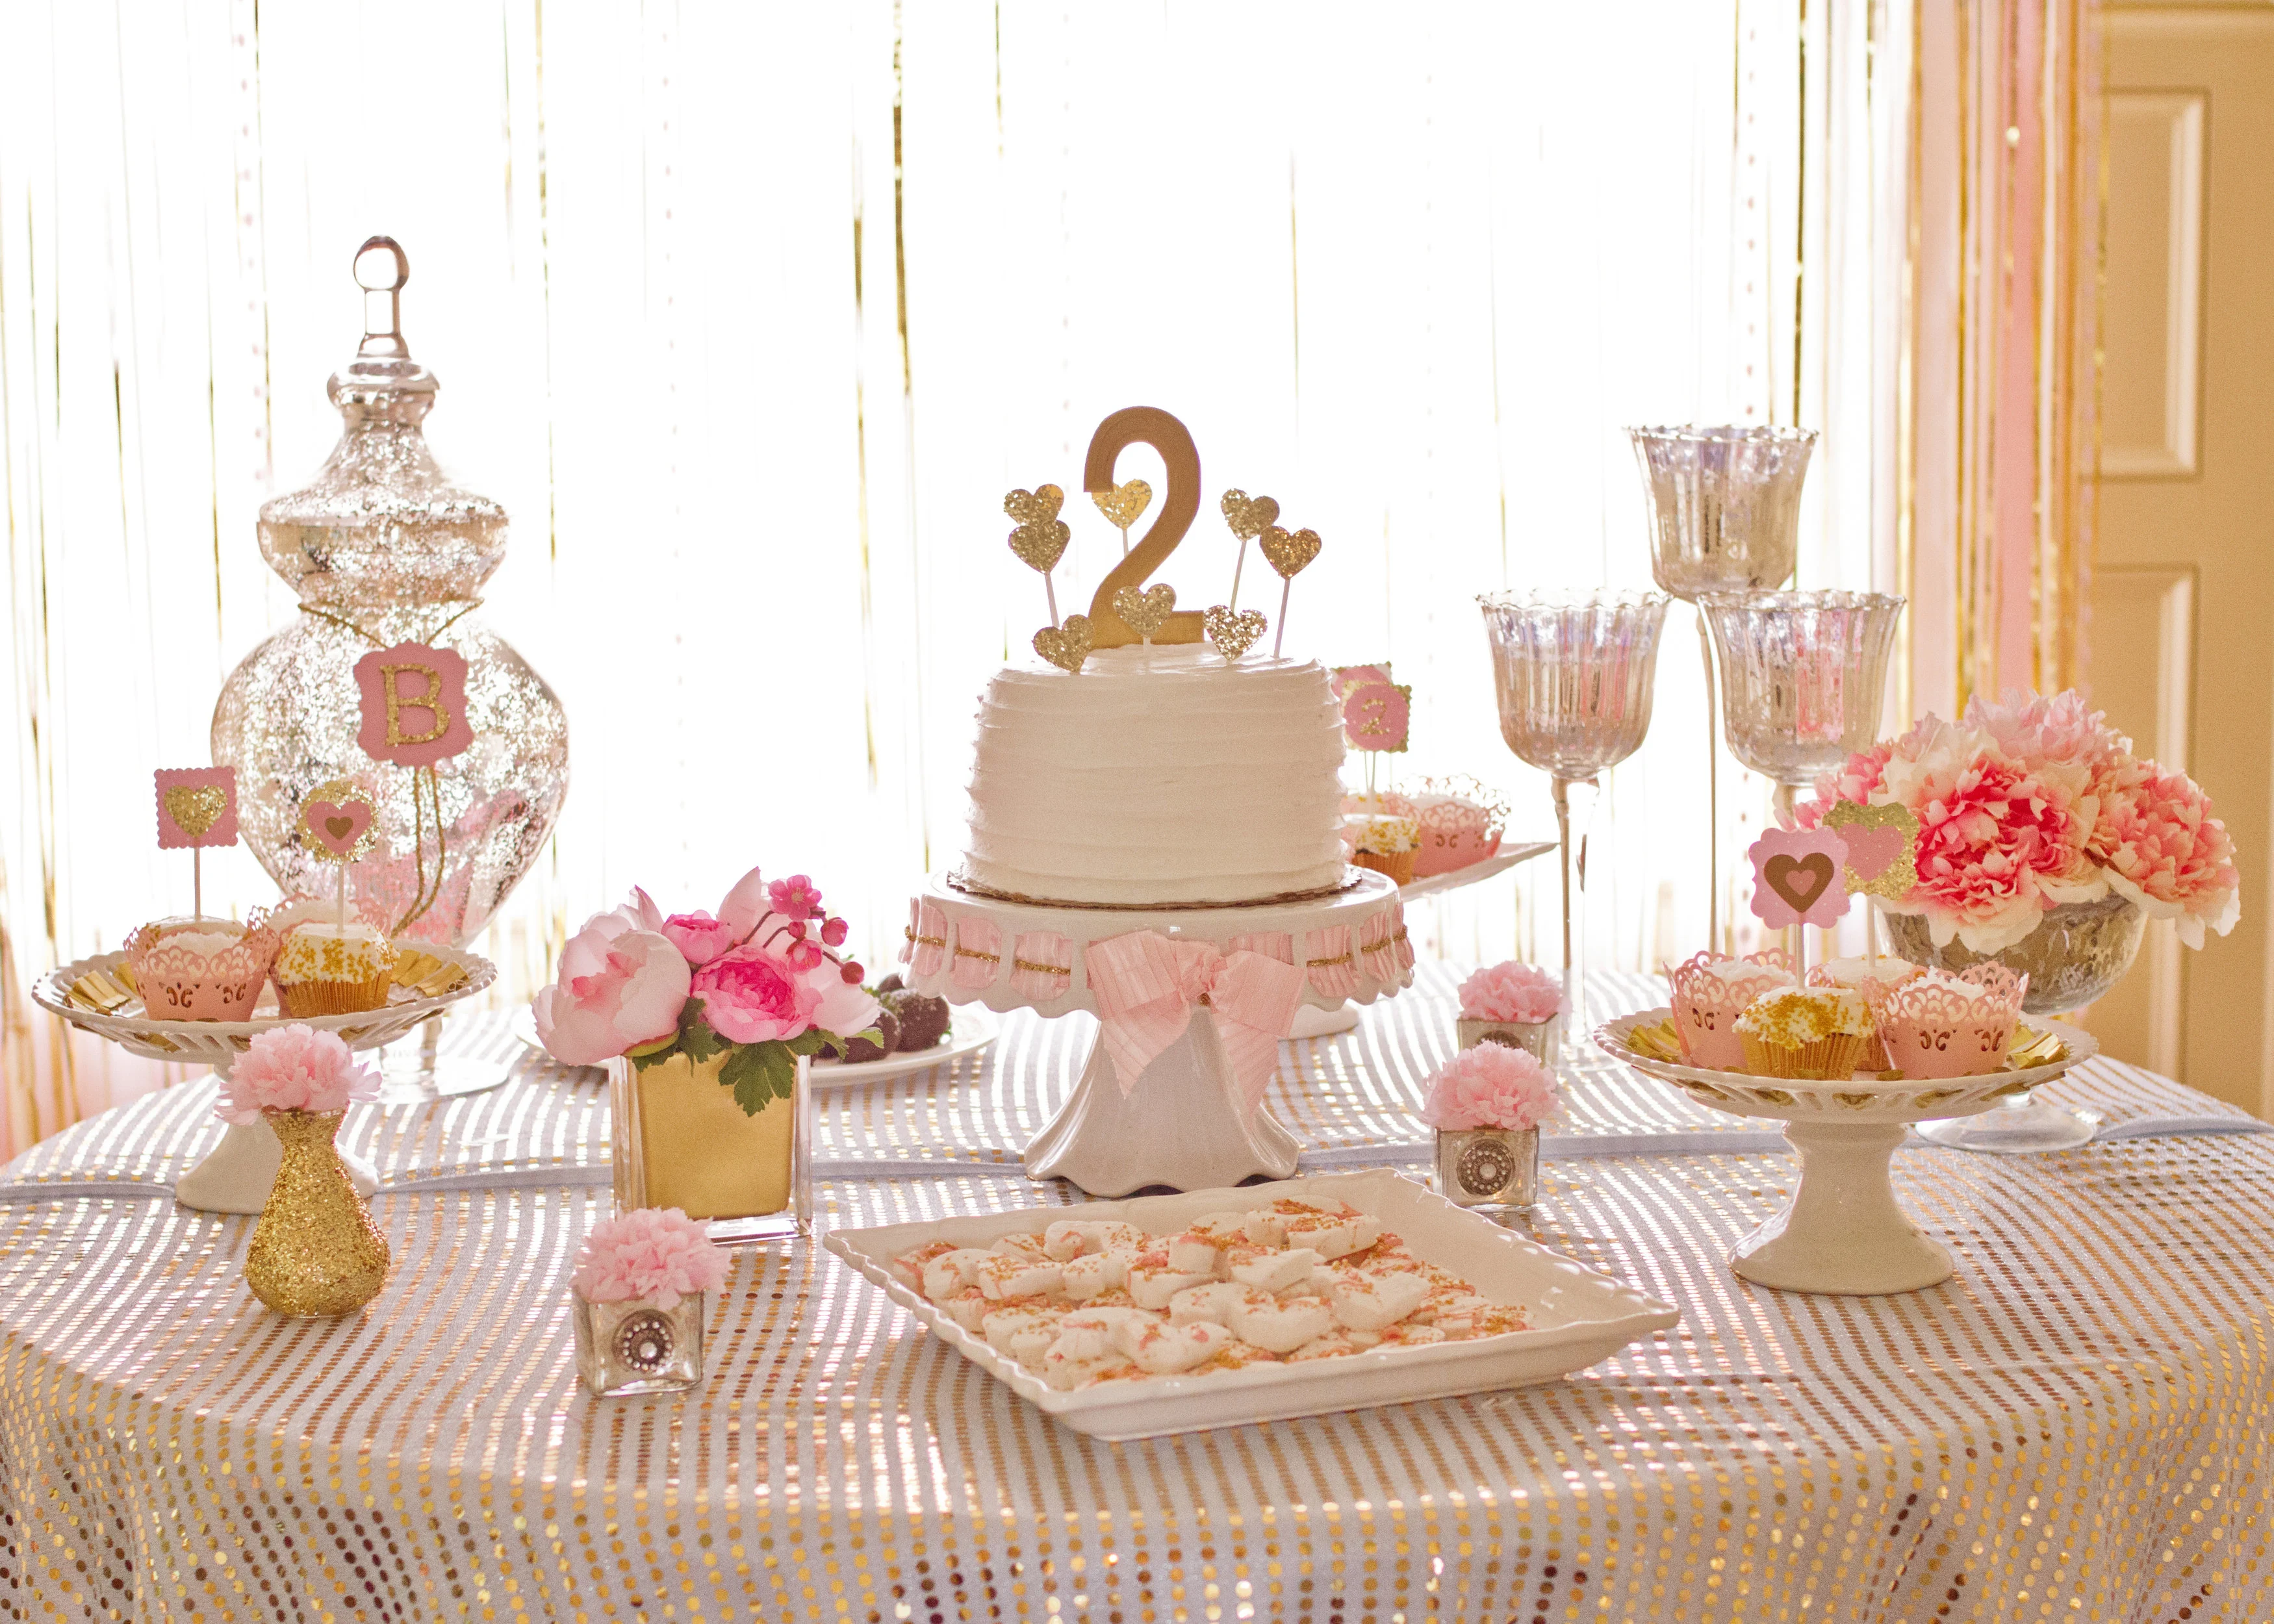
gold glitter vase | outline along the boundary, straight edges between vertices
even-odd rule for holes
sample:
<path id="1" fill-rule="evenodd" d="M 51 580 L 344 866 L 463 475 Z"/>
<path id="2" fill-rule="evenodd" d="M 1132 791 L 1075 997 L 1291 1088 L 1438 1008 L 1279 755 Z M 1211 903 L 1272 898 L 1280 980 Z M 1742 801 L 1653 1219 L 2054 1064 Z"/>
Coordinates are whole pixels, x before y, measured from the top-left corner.
<path id="1" fill-rule="evenodd" d="M 691 1218 L 711 1221 L 710 1239 L 721 1244 L 801 1237 L 810 1234 L 810 1157 L 809 1061 L 798 1057 L 790 1096 L 772 1098 L 756 1114 L 747 1114 L 719 1078 L 731 1050 L 698 1063 L 681 1053 L 642 1069 L 623 1057 L 610 1062 L 614 1195 L 619 1213 L 644 1207 L 677 1207 Z"/>
<path id="2" fill-rule="evenodd" d="M 370 1301 L 384 1285 L 390 1261 L 390 1250 L 340 1162 L 334 1140 L 345 1114 L 270 1109 L 263 1114 L 282 1147 L 282 1161 L 248 1250 L 245 1274 L 250 1289 L 270 1309 L 291 1318 L 326 1317 L 354 1312 Z"/>

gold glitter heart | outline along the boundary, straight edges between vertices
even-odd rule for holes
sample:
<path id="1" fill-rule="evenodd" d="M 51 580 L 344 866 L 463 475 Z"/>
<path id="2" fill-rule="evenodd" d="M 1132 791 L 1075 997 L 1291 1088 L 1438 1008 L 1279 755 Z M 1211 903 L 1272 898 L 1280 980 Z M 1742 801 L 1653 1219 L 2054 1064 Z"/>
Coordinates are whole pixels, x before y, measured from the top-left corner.
<path id="1" fill-rule="evenodd" d="M 1009 492 L 1003 501 L 1005 513 L 1022 526 L 1037 523 L 1045 524 L 1057 518 L 1063 503 L 1065 492 L 1054 484 L 1045 484 L 1032 492 L 1022 489 Z"/>
<path id="2" fill-rule="evenodd" d="M 1321 539 L 1314 530 L 1306 529 L 1291 533 L 1276 525 L 1269 525 L 1260 533 L 1259 546 L 1265 558 L 1283 578 L 1291 579 L 1315 559 L 1321 546 Z"/>
<path id="3" fill-rule="evenodd" d="M 1040 573 L 1049 574 L 1062 556 L 1070 540 L 1070 529 L 1063 521 L 1023 523 L 1007 538 L 1010 548 L 1021 561 Z"/>
<path id="4" fill-rule="evenodd" d="M 1131 528 L 1149 505 L 1153 493 L 1148 483 L 1141 479 L 1131 479 L 1110 490 L 1091 492 L 1092 500 L 1101 513 L 1118 529 L 1125 531 Z"/>
<path id="5" fill-rule="evenodd" d="M 1176 596 L 1174 589 L 1166 583 L 1157 583 L 1141 592 L 1133 588 L 1123 588 L 1114 595 L 1113 612 L 1142 639 L 1148 639 L 1166 623 L 1174 609 Z"/>
<path id="6" fill-rule="evenodd" d="M 1275 523 L 1280 511 L 1276 500 L 1268 496 L 1251 498 L 1237 488 L 1225 491 L 1221 499 L 1221 509 L 1232 533 L 1242 540 L 1252 539 Z"/>
<path id="7" fill-rule="evenodd" d="M 1269 622 L 1262 613 L 1254 610 L 1235 613 L 1224 605 L 1216 605 L 1204 612 L 1202 618 L 1206 636 L 1227 662 L 1236 661 L 1266 630 Z"/>
<path id="8" fill-rule="evenodd" d="M 1856 830 L 1863 831 L 1866 842 L 1876 846 L 1886 838 L 1871 838 L 1877 830 L 1894 829 L 1900 842 L 1892 859 L 1867 879 L 1851 865 L 1846 871 L 1846 889 L 1852 893 L 1867 893 L 1901 901 L 1917 884 L 1916 861 L 1917 819 L 1908 808 L 1896 804 L 1866 807 L 1840 801 L 1825 813 L 1824 825 L 1839 831 Z"/>
<path id="9" fill-rule="evenodd" d="M 1037 654 L 1050 663 L 1071 673 L 1080 673 L 1090 652 L 1091 640 L 1088 618 L 1079 613 L 1067 616 L 1061 627 L 1043 628 L 1034 635 L 1032 644 Z"/>
<path id="10" fill-rule="evenodd" d="M 204 835 L 225 812 L 227 801 L 226 792 L 217 784 L 197 786 L 174 786 L 164 791 L 164 804 L 169 817 L 185 835 L 194 839 Z"/>

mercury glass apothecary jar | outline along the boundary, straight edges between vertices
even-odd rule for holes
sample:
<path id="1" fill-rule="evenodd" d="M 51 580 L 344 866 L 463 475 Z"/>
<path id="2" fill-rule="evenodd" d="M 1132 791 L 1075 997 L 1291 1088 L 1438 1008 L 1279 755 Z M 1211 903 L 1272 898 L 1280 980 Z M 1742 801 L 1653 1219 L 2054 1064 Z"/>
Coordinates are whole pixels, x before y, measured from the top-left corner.
<path id="1" fill-rule="evenodd" d="M 421 425 L 436 402 L 437 379 L 409 354 L 398 318 L 408 260 L 393 240 L 374 237 L 358 253 L 354 270 L 366 297 L 365 335 L 358 354 L 328 384 L 344 432 L 312 485 L 263 506 L 259 537 L 265 560 L 298 594 L 298 613 L 245 658 L 226 681 L 213 717 L 214 760 L 237 769 L 241 826 L 247 843 L 287 895 L 329 893 L 337 866 L 321 863 L 293 838 L 301 801 L 318 786 L 340 778 L 357 780 L 373 793 L 375 845 L 349 872 L 357 910 L 398 936 L 461 944 L 485 923 L 538 856 L 564 801 L 569 776 L 566 718 L 553 691 L 510 646 L 475 619 L 484 585 L 505 556 L 508 515 L 495 501 L 453 485 L 427 447 Z M 418 642 L 463 657 L 470 747 L 426 768 L 380 763 L 363 751 L 355 664 L 369 651 Z"/>

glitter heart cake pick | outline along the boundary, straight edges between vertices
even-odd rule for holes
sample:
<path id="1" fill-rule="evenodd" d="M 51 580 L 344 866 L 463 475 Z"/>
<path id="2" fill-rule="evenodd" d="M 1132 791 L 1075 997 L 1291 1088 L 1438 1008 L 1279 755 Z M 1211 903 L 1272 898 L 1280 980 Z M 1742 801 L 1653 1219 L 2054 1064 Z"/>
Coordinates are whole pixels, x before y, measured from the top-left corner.
<path id="1" fill-rule="evenodd" d="M 1306 529 L 1291 533 L 1276 524 L 1268 524 L 1259 532 L 1258 548 L 1283 581 L 1283 598 L 1273 652 L 1274 658 L 1279 658 L 1292 578 L 1317 557 L 1322 544 L 1315 530 Z"/>
<path id="2" fill-rule="evenodd" d="M 333 779 L 317 786 L 302 802 L 297 834 L 318 860 L 339 866 L 337 923 L 343 929 L 348 922 L 348 868 L 369 852 L 378 838 L 374 824 L 376 804 L 370 792 L 349 779 Z"/>
<path id="3" fill-rule="evenodd" d="M 198 769 L 156 770 L 154 776 L 160 849 L 190 848 L 193 853 L 193 917 L 203 918 L 201 857 L 204 847 L 234 846 L 238 838 L 236 776 L 234 768 L 226 766 Z"/>
<path id="4" fill-rule="evenodd" d="M 1091 492 L 1092 499 L 1100 512 L 1120 530 L 1125 558 L 1129 551 L 1128 531 L 1150 504 L 1153 493 L 1149 483 L 1141 478 L 1133 478 L 1110 489 Z"/>
<path id="5" fill-rule="evenodd" d="M 1279 510 L 1277 501 L 1269 496 L 1248 497 L 1244 491 L 1235 488 L 1224 492 L 1219 505 L 1229 527 L 1239 541 L 1229 607 L 1236 610 L 1247 542 L 1276 522 Z"/>
<path id="6" fill-rule="evenodd" d="M 1049 663 L 1073 674 L 1081 672 L 1091 650 L 1090 623 L 1087 615 L 1077 613 L 1067 617 L 1062 626 L 1043 628 L 1035 633 L 1031 643 L 1037 654 Z"/>
<path id="7" fill-rule="evenodd" d="M 1235 612 L 1227 605 L 1215 605 L 1204 612 L 1203 625 L 1206 635 L 1227 664 L 1236 662 L 1259 637 L 1268 624 L 1266 617 L 1259 611 Z"/>
<path id="8" fill-rule="evenodd" d="M 1065 499 L 1062 490 L 1054 484 L 1045 484 L 1030 492 L 1021 488 L 1006 493 L 1003 508 L 1019 525 L 1007 538 L 1011 551 L 1024 563 L 1043 575 L 1052 626 L 1060 623 L 1050 573 L 1070 543 L 1070 528 L 1057 517 Z"/>

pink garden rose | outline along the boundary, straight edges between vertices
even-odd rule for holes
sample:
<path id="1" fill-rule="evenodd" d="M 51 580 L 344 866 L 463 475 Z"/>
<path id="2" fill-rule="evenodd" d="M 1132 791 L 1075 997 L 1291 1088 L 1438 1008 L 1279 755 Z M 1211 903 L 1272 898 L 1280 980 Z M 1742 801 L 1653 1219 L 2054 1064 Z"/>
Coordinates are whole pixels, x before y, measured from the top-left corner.
<path id="1" fill-rule="evenodd" d="M 299 1023 L 269 1029 L 253 1037 L 223 1079 L 215 1114 L 224 1121 L 242 1124 L 258 1121 L 264 1110 L 300 1110 L 322 1114 L 344 1110 L 350 1103 L 376 1098 L 380 1082 L 375 1071 L 357 1064 L 345 1042 L 336 1034 Z"/>
<path id="2" fill-rule="evenodd" d="M 1555 1112 L 1558 1101 L 1554 1078 L 1529 1052 L 1495 1043 L 1485 1043 L 1460 1053 L 1432 1079 L 1421 1116 L 1434 1129 L 1450 1131 L 1490 1127 L 1520 1131 L 1537 1127 Z"/>
<path id="3" fill-rule="evenodd" d="M 705 1019 L 718 1034 L 737 1043 L 792 1038 L 817 1027 L 841 1036 L 862 1031 L 874 1024 L 879 1005 L 855 983 L 847 983 L 837 966 L 825 959 L 802 966 L 786 957 L 755 948 L 743 948 L 702 967 L 693 979 L 692 994 L 704 1001 Z"/>
<path id="4" fill-rule="evenodd" d="M 1480 969 L 1464 981 L 1459 989 L 1461 1019 L 1536 1023 L 1552 1019 L 1562 1008 L 1561 990 L 1556 978 L 1536 967 L 1511 961 Z"/>
<path id="5" fill-rule="evenodd" d="M 679 1208 L 639 1208 L 597 1222 L 580 1249 L 572 1277 L 572 1289 L 588 1303 L 647 1300 L 666 1310 L 676 1307 L 682 1296 L 720 1288 L 729 1268 L 727 1251 L 708 1239 L 707 1224 L 692 1221 Z"/>
<path id="6" fill-rule="evenodd" d="M 635 927 L 637 913 L 630 908 L 594 916 L 564 948 L 557 983 L 538 991 L 532 1006 L 540 1039 L 552 1056 L 568 1064 L 596 1064 L 674 1034 L 690 987 L 690 969 L 676 946 L 661 933 Z"/>

